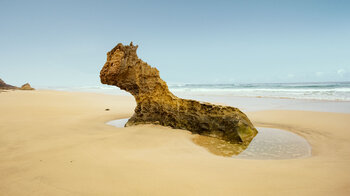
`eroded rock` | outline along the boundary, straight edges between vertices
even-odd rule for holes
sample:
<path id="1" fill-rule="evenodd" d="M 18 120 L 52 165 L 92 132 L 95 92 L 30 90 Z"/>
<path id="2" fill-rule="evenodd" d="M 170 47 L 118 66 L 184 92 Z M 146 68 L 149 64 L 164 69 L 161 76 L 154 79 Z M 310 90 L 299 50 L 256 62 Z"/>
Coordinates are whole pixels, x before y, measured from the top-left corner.
<path id="1" fill-rule="evenodd" d="M 134 96 L 137 103 L 134 114 L 129 120 L 126 125 L 127 126 L 142 124 L 158 124 L 175 128 L 188 130 L 192 132 L 225 140 L 231 143 L 248 144 L 256 135 L 257 131 L 246 115 L 236 108 L 227 106 L 215 105 L 208 103 L 201 103 L 197 101 L 178 98 L 170 92 L 166 83 L 160 78 L 158 70 L 139 59 L 136 53 L 138 47 L 132 44 L 124 46 L 121 42 L 107 54 L 107 60 L 100 73 L 101 83 L 116 86 L 130 93 Z"/>

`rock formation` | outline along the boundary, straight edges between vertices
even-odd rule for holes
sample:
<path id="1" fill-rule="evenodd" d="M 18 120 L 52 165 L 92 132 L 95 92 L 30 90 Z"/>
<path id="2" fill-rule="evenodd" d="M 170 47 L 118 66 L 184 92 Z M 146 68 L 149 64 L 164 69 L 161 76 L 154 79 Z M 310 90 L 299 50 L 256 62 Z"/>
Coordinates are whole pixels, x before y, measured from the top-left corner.
<path id="1" fill-rule="evenodd" d="M 27 83 L 23 85 L 22 84 L 21 88 L 18 89 L 22 90 L 35 90 L 35 89 L 31 87 L 29 83 Z"/>
<path id="2" fill-rule="evenodd" d="M 9 90 L 18 89 L 18 87 L 6 84 L 1 78 L 0 80 L 0 89 L 5 90 Z"/>
<path id="3" fill-rule="evenodd" d="M 114 85 L 130 93 L 134 96 L 137 103 L 134 114 L 129 120 L 126 125 L 127 126 L 142 124 L 158 124 L 175 128 L 188 130 L 192 132 L 225 140 L 231 143 L 248 144 L 256 135 L 257 131 L 246 115 L 236 108 L 227 106 L 215 105 L 208 103 L 201 103 L 197 101 L 178 98 L 169 91 L 166 83 L 160 78 L 158 69 L 152 67 L 138 58 L 136 51 L 138 47 L 132 44 L 124 46 L 120 43 L 107 54 L 107 60 L 100 73 L 100 79 L 103 84 Z"/>

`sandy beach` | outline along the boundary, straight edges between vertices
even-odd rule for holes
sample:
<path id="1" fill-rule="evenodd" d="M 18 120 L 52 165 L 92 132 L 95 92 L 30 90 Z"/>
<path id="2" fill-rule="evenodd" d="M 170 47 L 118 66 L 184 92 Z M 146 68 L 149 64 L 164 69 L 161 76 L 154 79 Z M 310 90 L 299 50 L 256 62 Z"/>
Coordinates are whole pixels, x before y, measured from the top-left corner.
<path id="1" fill-rule="evenodd" d="M 118 128 L 104 124 L 108 121 L 120 118 L 126 118 L 132 115 L 135 103 L 132 97 L 91 93 L 37 90 L 39 91 L 13 91 L 0 93 L 0 175 L 0 195 L 7 195 L 350 195 L 350 114 L 336 113 L 283 110 L 248 112 L 247 114 L 256 126 L 280 128 L 299 134 L 308 140 L 312 147 L 312 157 L 302 159 L 280 160 L 250 160 L 227 158 L 214 155 L 192 142 L 193 135 L 187 131 L 152 125 L 146 125 L 124 128 Z"/>
<path id="2" fill-rule="evenodd" d="M 294 1 L 82 1 L 19 1 L 0 2 L 0 172 L 0 196 L 266 196 L 350 196 L 350 11 L 350 1 Z"/>

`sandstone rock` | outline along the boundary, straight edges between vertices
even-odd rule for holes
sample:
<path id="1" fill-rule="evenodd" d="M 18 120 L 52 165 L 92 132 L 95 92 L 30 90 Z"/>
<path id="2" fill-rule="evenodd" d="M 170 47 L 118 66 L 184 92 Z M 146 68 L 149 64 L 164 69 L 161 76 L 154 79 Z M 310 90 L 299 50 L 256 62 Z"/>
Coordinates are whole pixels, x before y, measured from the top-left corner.
<path id="1" fill-rule="evenodd" d="M 29 83 L 25 83 L 27 84 L 22 85 L 20 89 L 21 90 L 35 90 L 35 89 L 31 87 Z"/>
<path id="2" fill-rule="evenodd" d="M 0 89 L 5 90 L 17 89 L 19 88 L 11 85 L 6 84 L 1 78 L 0 81 Z"/>
<path id="3" fill-rule="evenodd" d="M 158 69 L 152 67 L 138 58 L 136 51 L 138 47 L 132 44 L 124 46 L 120 43 L 107 54 L 107 60 L 100 73 L 100 79 L 103 84 L 114 85 L 130 93 L 134 96 L 137 103 L 134 114 L 129 120 L 126 125 L 127 126 L 142 124 L 158 124 L 175 128 L 188 130 L 192 132 L 225 140 L 231 143 L 248 144 L 256 135 L 257 131 L 246 115 L 236 108 L 227 106 L 215 105 L 207 103 L 201 103 L 197 101 L 178 98 L 169 91 L 166 83 L 160 78 Z"/>

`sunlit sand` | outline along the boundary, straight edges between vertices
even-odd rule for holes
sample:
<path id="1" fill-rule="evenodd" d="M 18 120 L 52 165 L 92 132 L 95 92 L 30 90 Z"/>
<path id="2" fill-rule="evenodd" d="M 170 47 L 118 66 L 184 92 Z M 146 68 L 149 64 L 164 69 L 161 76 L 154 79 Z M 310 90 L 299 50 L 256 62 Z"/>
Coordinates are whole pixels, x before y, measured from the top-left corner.
<path id="1" fill-rule="evenodd" d="M 0 169 L 2 176 L 0 180 L 0 192 L 4 195 L 139 195 L 208 195 L 234 195 L 238 192 L 248 195 L 256 195 L 260 193 L 277 195 L 288 190 L 287 195 L 348 195 L 350 178 L 347 172 L 350 168 L 350 135 L 349 128 L 350 114 L 283 110 L 247 112 L 256 127 L 270 127 L 289 131 L 306 139 L 312 147 L 312 156 L 290 159 L 272 160 L 223 157 L 214 154 L 193 142 L 194 135 L 187 131 L 152 125 L 142 125 L 133 127 L 119 128 L 106 124 L 108 121 L 130 117 L 133 113 L 135 103 L 132 97 L 89 93 L 46 91 L 39 90 L 30 92 L 16 91 L 4 92 L 0 93 L 0 143 Z"/>

